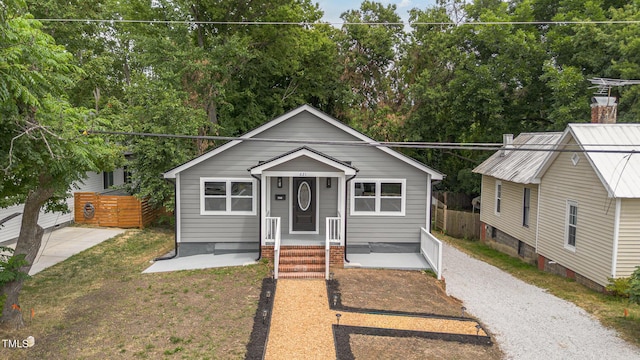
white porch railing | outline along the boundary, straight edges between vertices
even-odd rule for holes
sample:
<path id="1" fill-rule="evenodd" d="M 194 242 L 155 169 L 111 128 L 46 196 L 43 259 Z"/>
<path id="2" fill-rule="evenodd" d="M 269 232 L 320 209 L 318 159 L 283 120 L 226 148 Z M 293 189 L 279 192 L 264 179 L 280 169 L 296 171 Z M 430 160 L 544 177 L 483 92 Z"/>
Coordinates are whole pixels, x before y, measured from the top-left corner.
<path id="1" fill-rule="evenodd" d="M 341 226 L 340 228 L 341 221 L 341 217 L 326 217 L 326 237 L 328 241 L 333 242 L 341 242 Z"/>
<path id="2" fill-rule="evenodd" d="M 274 279 L 278 279 L 279 271 L 279 255 L 281 240 L 280 222 L 280 217 L 265 217 L 265 241 L 274 241 Z"/>
<path id="3" fill-rule="evenodd" d="M 442 266 L 442 242 L 430 233 L 424 228 L 421 227 L 420 249 L 421 253 L 425 258 L 436 274 L 438 280 L 441 280 Z"/>
<path id="4" fill-rule="evenodd" d="M 325 235 L 326 233 L 325 256 L 325 279 L 329 280 L 330 251 L 330 246 L 332 242 L 336 242 L 339 244 L 341 240 L 341 227 L 340 229 L 341 217 L 326 217 L 326 228 Z"/>
<path id="5" fill-rule="evenodd" d="M 279 229 L 280 219 L 279 217 L 265 217 L 265 231 L 264 238 L 265 242 L 275 242 L 276 236 L 280 233 Z"/>

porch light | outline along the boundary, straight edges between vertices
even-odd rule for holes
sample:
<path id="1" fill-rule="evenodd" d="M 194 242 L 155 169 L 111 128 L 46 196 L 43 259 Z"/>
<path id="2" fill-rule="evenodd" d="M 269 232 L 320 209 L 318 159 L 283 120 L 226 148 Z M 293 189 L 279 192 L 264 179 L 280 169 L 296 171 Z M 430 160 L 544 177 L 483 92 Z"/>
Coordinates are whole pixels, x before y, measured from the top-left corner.
<path id="1" fill-rule="evenodd" d="M 339 294 L 335 293 L 332 298 L 333 302 L 333 306 L 336 307 L 337 305 L 338 299 L 338 295 Z"/>
<path id="2" fill-rule="evenodd" d="M 465 315 L 465 311 L 467 310 L 466 307 L 462 306 L 461 309 L 461 311 L 462 315 L 460 316 L 464 317 Z"/>
<path id="3" fill-rule="evenodd" d="M 479 331 L 481 328 L 482 327 L 478 324 L 475 326 L 477 331 L 476 335 L 478 336 L 479 335 Z"/>
<path id="4" fill-rule="evenodd" d="M 329 280 L 334 280 L 334 274 L 335 273 L 331 272 L 329 274 Z"/>
<path id="5" fill-rule="evenodd" d="M 326 186 L 327 188 L 331 188 L 331 179 L 329 176 L 326 180 Z"/>
<path id="6" fill-rule="evenodd" d="M 338 313 L 336 315 L 337 320 L 337 324 L 339 327 L 339 322 L 341 315 L 342 314 Z"/>
<path id="7" fill-rule="evenodd" d="M 267 316 L 268 316 L 268 310 L 264 309 L 262 312 L 262 323 L 265 324 Z"/>
<path id="8" fill-rule="evenodd" d="M 270 298 L 272 294 L 270 290 L 266 291 L 266 295 L 265 293 L 267 300 L 267 304 L 270 300 Z"/>
<path id="9" fill-rule="evenodd" d="M 282 177 L 277 177 L 277 188 L 282 188 Z"/>

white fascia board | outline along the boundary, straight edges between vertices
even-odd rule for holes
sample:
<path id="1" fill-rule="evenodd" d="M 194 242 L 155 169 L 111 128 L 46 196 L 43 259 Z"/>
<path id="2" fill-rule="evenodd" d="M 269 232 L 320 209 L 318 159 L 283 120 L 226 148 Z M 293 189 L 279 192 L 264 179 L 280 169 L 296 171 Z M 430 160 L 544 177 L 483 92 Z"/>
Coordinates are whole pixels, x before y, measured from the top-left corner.
<path id="1" fill-rule="evenodd" d="M 298 158 L 302 156 L 305 156 L 322 163 L 335 168 L 341 171 L 346 175 L 356 175 L 356 170 L 352 168 L 339 163 L 313 152 L 306 149 L 302 149 L 295 152 L 251 169 L 251 175 L 257 175 L 262 174 L 263 171 Z"/>

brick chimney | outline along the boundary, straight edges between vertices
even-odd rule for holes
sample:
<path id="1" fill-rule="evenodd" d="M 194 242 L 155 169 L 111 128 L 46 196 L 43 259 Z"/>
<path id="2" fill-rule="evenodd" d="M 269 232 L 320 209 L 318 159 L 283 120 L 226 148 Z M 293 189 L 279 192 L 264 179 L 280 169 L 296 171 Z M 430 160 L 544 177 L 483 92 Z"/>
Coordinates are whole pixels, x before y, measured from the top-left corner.
<path id="1" fill-rule="evenodd" d="M 592 98 L 591 111 L 591 123 L 600 123 L 611 124 L 616 123 L 617 111 L 617 105 L 615 97 L 602 96 L 596 96 Z"/>

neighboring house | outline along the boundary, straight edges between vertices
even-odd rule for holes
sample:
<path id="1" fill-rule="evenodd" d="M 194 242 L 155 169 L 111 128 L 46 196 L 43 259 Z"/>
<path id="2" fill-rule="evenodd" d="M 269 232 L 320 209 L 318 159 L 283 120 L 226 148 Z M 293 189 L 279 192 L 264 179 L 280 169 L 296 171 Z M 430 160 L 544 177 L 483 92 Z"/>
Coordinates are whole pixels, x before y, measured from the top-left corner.
<path id="1" fill-rule="evenodd" d="M 537 260 L 536 245 L 537 226 L 538 193 L 539 186 L 535 176 L 542 166 L 548 153 L 542 150 L 550 150 L 554 148 L 561 136 L 562 132 L 551 132 L 547 133 L 522 133 L 513 140 L 511 135 L 505 135 L 505 149 L 497 152 L 472 171 L 482 174 L 481 192 L 482 198 L 480 205 L 481 239 L 491 243 L 495 248 L 512 255 L 518 255 L 528 262 L 533 263 Z M 530 151 L 518 150 L 510 150 L 510 148 L 531 149 Z"/>
<path id="2" fill-rule="evenodd" d="M 73 221 L 74 198 L 72 194 L 76 192 L 101 192 L 116 185 L 121 185 L 125 183 L 125 171 L 121 168 L 112 171 L 99 173 L 91 172 L 87 172 L 87 179 L 73 188 L 67 201 L 70 211 L 69 213 L 41 211 L 38 224 L 45 229 L 49 229 Z M 0 242 L 13 240 L 18 237 L 21 225 L 22 216 L 18 216 L 4 223 L 0 228 Z M 14 213 L 21 213 L 23 210 L 23 204 L 0 209 L 0 220 Z"/>
<path id="3" fill-rule="evenodd" d="M 610 103 L 597 98 L 592 111 L 592 124 L 570 124 L 563 133 L 538 133 L 522 134 L 473 170 L 482 175 L 481 220 L 483 224 L 482 238 L 504 252 L 519 255 L 528 261 L 537 263 L 540 269 L 576 279 L 580 283 L 601 291 L 610 279 L 629 276 L 640 263 L 640 154 L 640 124 L 618 124 L 608 115 L 615 114 L 615 107 L 610 112 L 598 105 Z M 557 150 L 552 152 L 523 151 L 516 148 L 529 149 L 544 148 Z"/>
<path id="4" fill-rule="evenodd" d="M 540 190 L 538 236 L 538 267 L 575 278 L 580 282 L 595 288 L 607 285 L 609 278 L 629 277 L 636 266 L 640 266 L 640 124 L 570 124 L 560 140 L 557 148 L 562 152 L 552 152 L 536 176 L 540 179 Z"/>
<path id="5" fill-rule="evenodd" d="M 386 147 L 380 146 L 373 140 L 313 107 L 304 105 L 253 130 L 242 136 L 165 173 L 163 177 L 175 180 L 178 256 L 199 254 L 260 251 L 262 257 L 273 258 L 276 238 L 285 246 L 309 247 L 320 246 L 324 249 L 328 238 L 331 243 L 331 263 L 341 265 L 350 252 L 365 252 L 383 250 L 419 252 L 421 227 L 430 229 L 431 189 L 432 181 L 443 179 L 443 175 L 419 162 Z M 310 270 L 318 269 L 310 264 L 303 267 Z"/>

